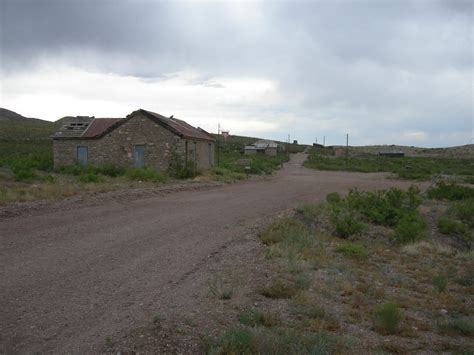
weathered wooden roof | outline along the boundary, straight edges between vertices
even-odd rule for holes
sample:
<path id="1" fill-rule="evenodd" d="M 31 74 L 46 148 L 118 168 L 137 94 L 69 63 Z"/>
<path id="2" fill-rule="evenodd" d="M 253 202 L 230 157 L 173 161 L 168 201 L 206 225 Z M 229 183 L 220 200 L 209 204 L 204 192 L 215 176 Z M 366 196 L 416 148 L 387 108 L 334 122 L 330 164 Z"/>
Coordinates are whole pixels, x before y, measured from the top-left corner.
<path id="1" fill-rule="evenodd" d="M 61 127 L 55 133 L 53 137 L 56 138 L 76 138 L 81 137 L 85 130 L 89 127 L 90 123 L 94 120 L 94 117 L 84 116 L 77 116 L 75 117 L 69 116 L 63 118 Z"/>

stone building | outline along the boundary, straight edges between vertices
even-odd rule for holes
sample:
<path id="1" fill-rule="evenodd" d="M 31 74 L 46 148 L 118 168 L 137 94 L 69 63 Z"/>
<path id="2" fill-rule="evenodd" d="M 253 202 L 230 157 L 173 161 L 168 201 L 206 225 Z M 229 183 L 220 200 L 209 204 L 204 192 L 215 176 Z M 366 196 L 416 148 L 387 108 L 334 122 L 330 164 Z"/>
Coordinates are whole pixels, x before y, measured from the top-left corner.
<path id="1" fill-rule="evenodd" d="M 273 156 L 277 155 L 278 150 L 278 145 L 276 142 L 267 140 L 259 140 L 251 145 L 245 146 L 244 149 L 244 154 L 248 155 L 259 154 L 264 154 L 268 155 Z"/>
<path id="2" fill-rule="evenodd" d="M 138 167 L 151 167 L 165 172 L 175 163 L 199 171 L 207 169 L 214 166 L 215 152 L 215 139 L 203 129 L 194 127 L 181 120 L 172 117 L 166 117 L 140 108 L 124 118 L 99 118 L 83 116 L 65 118 L 62 127 L 53 135 L 54 167 L 58 168 L 62 166 L 75 164 L 88 165 L 102 165 L 107 164 L 125 168 Z"/>

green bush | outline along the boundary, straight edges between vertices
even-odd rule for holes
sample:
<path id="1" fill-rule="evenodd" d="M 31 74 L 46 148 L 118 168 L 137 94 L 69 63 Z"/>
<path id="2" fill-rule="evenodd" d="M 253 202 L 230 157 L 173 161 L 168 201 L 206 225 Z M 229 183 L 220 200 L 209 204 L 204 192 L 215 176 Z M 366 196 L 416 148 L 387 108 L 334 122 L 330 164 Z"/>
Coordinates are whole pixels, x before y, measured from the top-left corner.
<path id="1" fill-rule="evenodd" d="M 342 205 L 332 205 L 330 219 L 336 235 L 343 238 L 347 238 L 353 235 L 361 233 L 365 228 L 365 224 L 360 221 L 359 215 L 352 210 Z"/>
<path id="2" fill-rule="evenodd" d="M 466 227 L 461 223 L 457 221 L 447 217 L 443 217 L 438 220 L 438 221 L 437 225 L 439 230 L 442 234 L 449 235 L 462 234 L 466 232 Z"/>
<path id="3" fill-rule="evenodd" d="M 457 183 L 452 183 L 438 182 L 435 187 L 431 187 L 427 190 L 427 194 L 430 199 L 456 201 L 470 199 L 474 199 L 474 189 L 472 188 L 456 184 Z"/>
<path id="4" fill-rule="evenodd" d="M 298 241 L 309 236 L 310 232 L 307 226 L 301 222 L 292 218 L 282 218 L 273 223 L 269 226 L 262 232 L 259 234 L 259 238 L 261 239 L 264 244 L 269 245 L 279 243 L 285 240 Z"/>
<path id="5" fill-rule="evenodd" d="M 345 243 L 336 247 L 336 251 L 341 253 L 345 255 L 346 257 L 358 259 L 366 259 L 368 256 L 368 252 L 366 248 L 362 245 L 350 243 Z"/>
<path id="6" fill-rule="evenodd" d="M 395 226 L 402 216 L 415 210 L 422 202 L 419 189 L 412 185 L 407 192 L 401 190 L 396 188 L 372 192 L 360 192 L 356 190 L 351 190 L 346 199 L 349 206 L 353 209 L 359 212 L 366 217 L 369 222 L 376 224 L 390 226 Z"/>
<path id="7" fill-rule="evenodd" d="M 442 292 L 446 289 L 448 281 L 446 276 L 442 274 L 438 274 L 434 276 L 432 280 L 433 285 L 438 292 Z"/>
<path id="8" fill-rule="evenodd" d="M 116 166 L 111 164 L 106 164 L 98 166 L 93 166 L 88 168 L 87 171 L 106 176 L 115 177 L 123 175 L 125 173 L 125 169 Z"/>
<path id="9" fill-rule="evenodd" d="M 301 220 L 302 222 L 308 226 L 312 227 L 316 226 L 315 225 L 318 221 L 318 217 L 321 215 L 322 211 L 322 207 L 320 204 L 308 203 L 296 208 L 296 214 L 297 218 Z"/>
<path id="10" fill-rule="evenodd" d="M 239 316 L 239 320 L 242 324 L 253 327 L 258 326 L 263 324 L 263 320 L 264 318 L 263 313 L 253 308 L 251 309 L 246 311 Z"/>
<path id="11" fill-rule="evenodd" d="M 78 176 L 84 173 L 85 169 L 82 166 L 78 165 L 67 165 L 59 168 L 59 172 L 63 174 Z"/>
<path id="12" fill-rule="evenodd" d="M 79 176 L 79 181 L 85 183 L 99 183 L 104 181 L 104 178 L 99 175 L 92 173 L 84 173 Z"/>
<path id="13" fill-rule="evenodd" d="M 34 180 L 38 178 L 38 176 L 32 169 L 28 168 L 13 168 L 12 170 L 14 174 L 15 180 L 16 181 L 29 181 Z"/>
<path id="14" fill-rule="evenodd" d="M 456 202 L 453 205 L 453 209 L 456 216 L 458 218 L 472 228 L 474 227 L 474 198 L 470 199 Z"/>
<path id="15" fill-rule="evenodd" d="M 342 199 L 341 198 L 340 194 L 337 192 L 334 192 L 327 194 L 326 199 L 327 202 L 331 204 L 340 203 Z"/>
<path id="16" fill-rule="evenodd" d="M 457 334 L 465 336 L 474 336 L 474 323 L 468 318 L 459 318 L 446 322 L 438 323 L 438 327 L 441 333 L 450 334 Z"/>
<path id="17" fill-rule="evenodd" d="M 230 328 L 219 338 L 214 342 L 211 343 L 207 353 L 215 355 L 220 354 L 240 354 L 244 355 L 253 354 L 272 354 L 276 355 L 297 354 L 324 354 L 345 353 L 348 349 L 348 341 L 340 337 L 321 332 L 317 333 L 301 331 L 294 329 L 269 328 L 257 327 L 252 328 L 244 327 Z"/>
<path id="18" fill-rule="evenodd" d="M 290 298 L 296 295 L 299 290 L 297 286 L 292 282 L 281 280 L 276 280 L 269 286 L 262 289 L 261 294 L 267 298 L 276 299 L 285 299 Z"/>
<path id="19" fill-rule="evenodd" d="M 255 336 L 251 329 L 245 328 L 232 328 L 226 332 L 218 341 L 214 348 L 209 351 L 209 354 L 250 354 L 252 350 Z"/>
<path id="20" fill-rule="evenodd" d="M 399 307 L 395 304 L 391 303 L 387 303 L 378 306 L 374 309 L 373 320 L 374 329 L 378 332 L 382 334 L 394 334 L 398 332 L 400 322 L 403 316 L 402 312 Z"/>
<path id="21" fill-rule="evenodd" d="M 161 174 L 156 170 L 151 168 L 145 167 L 143 168 L 138 168 L 128 169 L 125 173 L 125 175 L 128 179 L 133 180 L 162 183 L 166 181 L 166 177 Z"/>
<path id="22" fill-rule="evenodd" d="M 421 238 L 424 233 L 426 228 L 426 224 L 420 215 L 416 212 L 411 212 L 413 213 L 406 214 L 401 218 L 395 228 L 394 239 L 395 237 L 396 242 L 403 244 L 413 242 Z"/>
<path id="23" fill-rule="evenodd" d="M 474 273 L 473 271 L 469 272 L 469 271 L 465 274 L 460 276 L 455 279 L 456 283 L 457 283 L 463 286 L 470 286 L 474 285 Z"/>

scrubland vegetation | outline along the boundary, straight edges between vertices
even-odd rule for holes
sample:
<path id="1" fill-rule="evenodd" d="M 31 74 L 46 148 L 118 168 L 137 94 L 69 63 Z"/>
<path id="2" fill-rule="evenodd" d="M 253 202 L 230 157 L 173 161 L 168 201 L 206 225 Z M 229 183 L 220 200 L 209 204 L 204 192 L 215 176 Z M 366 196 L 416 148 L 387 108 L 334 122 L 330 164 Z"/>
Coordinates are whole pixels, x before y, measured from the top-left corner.
<path id="1" fill-rule="evenodd" d="M 375 155 L 354 156 L 350 154 L 347 159 L 345 156 L 339 157 L 334 156 L 334 149 L 328 148 L 313 148 L 310 151 L 308 158 L 304 165 L 309 168 L 324 170 L 364 172 L 391 172 L 396 178 L 419 180 L 427 180 L 437 175 L 450 175 L 459 176 L 465 183 L 474 180 L 474 157 L 461 159 L 438 157 L 427 157 L 417 156 L 411 157 L 407 156 L 403 157 L 382 157 Z"/>
<path id="2" fill-rule="evenodd" d="M 415 186 L 405 191 L 393 188 L 388 190 L 372 192 L 351 191 L 345 196 L 335 193 L 329 194 L 325 203 L 307 204 L 295 209 L 292 214 L 279 218 L 259 232 L 259 238 L 265 246 L 264 254 L 275 272 L 271 279 L 256 290 L 273 304 L 276 311 L 262 310 L 252 306 L 238 317 L 239 325 L 228 329 L 207 347 L 210 354 L 359 353 L 363 352 L 386 353 L 402 353 L 424 351 L 467 353 L 471 352 L 474 333 L 474 257 L 472 249 L 474 234 L 474 189 L 454 184 L 438 183 L 422 194 Z"/>

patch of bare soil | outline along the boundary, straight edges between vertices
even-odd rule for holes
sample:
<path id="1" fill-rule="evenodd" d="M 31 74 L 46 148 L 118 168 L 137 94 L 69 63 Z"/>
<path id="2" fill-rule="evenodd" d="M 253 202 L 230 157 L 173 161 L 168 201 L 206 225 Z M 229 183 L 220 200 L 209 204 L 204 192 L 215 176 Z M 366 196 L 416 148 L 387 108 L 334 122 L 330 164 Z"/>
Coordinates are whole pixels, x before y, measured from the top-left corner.
<path id="1" fill-rule="evenodd" d="M 46 210 L 50 212 L 62 210 L 68 210 L 76 208 L 80 205 L 81 207 L 96 206 L 109 202 L 133 201 L 134 200 L 148 198 L 177 192 L 188 191 L 194 191 L 210 189 L 225 185 L 224 183 L 215 181 L 200 182 L 188 181 L 161 185 L 143 188 L 122 189 L 113 191 L 105 192 L 85 193 L 75 196 L 58 200 L 43 200 L 28 202 L 23 202 L 11 203 L 0 207 L 0 217 L 3 218 L 17 216 L 25 216 L 35 214 L 42 213 Z"/>

